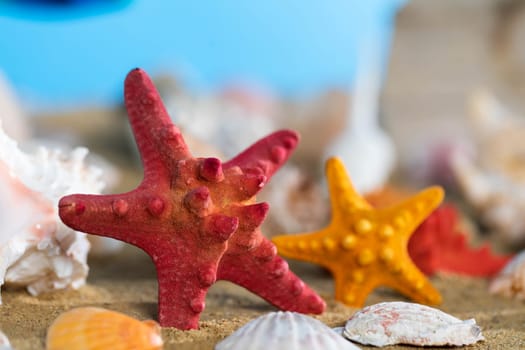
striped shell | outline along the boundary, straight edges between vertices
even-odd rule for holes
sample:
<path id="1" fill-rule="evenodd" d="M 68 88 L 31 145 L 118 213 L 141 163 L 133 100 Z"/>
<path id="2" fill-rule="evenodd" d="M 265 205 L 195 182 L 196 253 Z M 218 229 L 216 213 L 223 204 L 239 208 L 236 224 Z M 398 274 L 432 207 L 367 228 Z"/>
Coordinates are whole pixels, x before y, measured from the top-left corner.
<path id="1" fill-rule="evenodd" d="M 401 344 L 406 344 L 418 346 L 441 346 L 448 345 L 459 346 L 472 344 L 484 339 L 479 326 L 477 326 L 474 319 L 463 321 L 437 309 L 415 303 L 399 302 L 385 302 L 366 307 L 352 316 L 347 322 L 342 335 L 352 341 L 367 345 L 382 346 Z"/>
<path id="2" fill-rule="evenodd" d="M 282 312 L 280 311 L 267 314 L 251 321 L 239 329 L 231 335 L 216 345 L 215 350 L 268 350 L 266 349 L 279 350 L 319 349 L 328 350 L 355 350 L 359 348 L 349 342 L 321 322 L 308 316 L 293 312 Z"/>
<path id="3" fill-rule="evenodd" d="M 108 349 L 117 350 L 149 350 L 162 349 L 163 342 L 160 333 L 160 326 L 154 321 L 150 320 L 141 322 L 124 314 L 100 308 L 90 307 L 83 307 L 74 309 L 60 315 L 49 328 L 46 341 L 46 350 L 104 350 Z"/>

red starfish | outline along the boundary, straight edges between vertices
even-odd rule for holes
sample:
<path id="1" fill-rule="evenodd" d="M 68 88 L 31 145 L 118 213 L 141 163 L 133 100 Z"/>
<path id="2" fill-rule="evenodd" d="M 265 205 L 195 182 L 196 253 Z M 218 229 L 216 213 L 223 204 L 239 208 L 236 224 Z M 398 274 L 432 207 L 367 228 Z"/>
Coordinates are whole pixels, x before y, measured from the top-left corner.
<path id="1" fill-rule="evenodd" d="M 209 287 L 218 279 L 228 280 L 247 288 L 281 309 L 307 313 L 322 313 L 325 307 L 323 300 L 288 269 L 286 262 L 276 254 L 276 247 L 261 234 L 259 227 L 270 208 L 266 203 L 253 204 L 257 193 L 281 165 L 286 161 L 298 142 L 298 135 L 292 131 L 279 131 L 262 139 L 225 164 L 215 158 L 193 158 L 190 153 L 178 128 L 171 122 L 158 93 L 145 71 L 136 68 L 128 74 L 125 83 L 125 102 L 144 168 L 144 179 L 137 188 L 127 193 L 114 195 L 72 195 L 62 198 L 59 203 L 59 214 L 64 223 L 80 231 L 115 238 L 139 247 L 151 256 L 156 266 L 159 289 L 159 321 L 161 325 L 187 329 L 198 328 L 198 319 L 204 308 L 205 295 Z"/>
<path id="2" fill-rule="evenodd" d="M 409 253 L 415 264 L 427 275 L 432 275 L 439 271 L 479 277 L 492 276 L 501 270 L 511 258 L 510 256 L 494 256 L 488 244 L 476 249 L 468 247 L 467 238 L 464 233 L 458 230 L 458 214 L 454 206 L 449 204 L 436 209 L 418 228 L 409 241 L 408 248 Z"/>

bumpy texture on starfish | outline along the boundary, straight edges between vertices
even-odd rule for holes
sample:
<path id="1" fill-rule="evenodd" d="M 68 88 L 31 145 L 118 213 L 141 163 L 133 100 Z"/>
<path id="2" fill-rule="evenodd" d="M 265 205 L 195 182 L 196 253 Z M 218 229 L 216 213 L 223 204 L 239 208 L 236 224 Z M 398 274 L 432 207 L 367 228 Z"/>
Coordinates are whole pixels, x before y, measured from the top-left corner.
<path id="1" fill-rule="evenodd" d="M 206 291 L 218 279 L 228 280 L 247 288 L 281 309 L 306 313 L 321 313 L 325 306 L 323 300 L 288 269 L 287 263 L 277 255 L 276 247 L 261 234 L 259 227 L 266 215 L 269 207 L 266 203 L 254 204 L 254 196 L 288 158 L 298 142 L 298 135 L 291 131 L 279 131 L 262 139 L 225 164 L 215 158 L 193 158 L 190 153 L 178 128 L 172 124 L 158 93 L 145 71 L 136 68 L 128 74 L 125 83 L 125 103 L 144 167 L 144 179 L 137 188 L 127 193 L 114 195 L 73 195 L 62 198 L 59 204 L 60 217 L 69 226 L 81 231 L 119 239 L 141 248 L 150 255 L 156 266 L 159 285 L 159 320 L 161 325 L 187 329 L 197 328 L 199 315 L 203 311 Z"/>
<path id="2" fill-rule="evenodd" d="M 338 158 L 332 158 L 327 161 L 326 170 L 332 209 L 332 219 L 328 227 L 313 233 L 273 237 L 273 241 L 282 255 L 292 258 L 316 263 L 330 269 L 335 279 L 335 298 L 350 306 L 359 307 L 363 305 L 368 294 L 376 287 L 382 285 L 391 287 L 417 302 L 428 304 L 437 304 L 441 302 L 440 294 L 412 262 L 407 251 L 407 243 L 414 230 L 429 213 L 439 205 L 445 195 L 440 187 L 430 188 L 397 205 L 383 209 L 375 209 L 358 194 L 353 187 L 342 163 Z"/>

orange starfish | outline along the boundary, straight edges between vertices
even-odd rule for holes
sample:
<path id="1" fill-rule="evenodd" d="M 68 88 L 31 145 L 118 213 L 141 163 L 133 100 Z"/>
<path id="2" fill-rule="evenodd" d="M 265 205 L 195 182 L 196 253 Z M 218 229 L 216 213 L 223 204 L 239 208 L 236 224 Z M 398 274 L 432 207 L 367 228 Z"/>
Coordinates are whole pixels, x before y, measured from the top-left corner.
<path id="1" fill-rule="evenodd" d="M 332 158 L 327 161 L 326 172 L 331 199 L 332 213 L 331 223 L 324 229 L 311 233 L 280 236 L 272 238 L 280 254 L 290 258 L 316 263 L 330 269 L 335 279 L 335 299 L 350 306 L 361 307 L 364 303 L 368 294 L 375 288 L 382 285 L 395 289 L 418 303 L 437 304 L 441 303 L 441 296 L 414 264 L 408 255 L 407 246 L 410 236 L 420 223 L 437 207 L 444 197 L 444 191 L 439 187 L 429 188 L 396 205 L 387 208 L 375 209 L 358 194 L 353 187 L 342 162 L 337 158 Z"/>

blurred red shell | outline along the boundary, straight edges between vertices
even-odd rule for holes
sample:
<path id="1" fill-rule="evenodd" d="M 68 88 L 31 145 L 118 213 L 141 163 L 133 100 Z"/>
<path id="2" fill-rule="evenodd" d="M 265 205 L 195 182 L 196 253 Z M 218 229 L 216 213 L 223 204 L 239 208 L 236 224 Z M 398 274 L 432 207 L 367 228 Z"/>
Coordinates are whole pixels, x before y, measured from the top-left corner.
<path id="1" fill-rule="evenodd" d="M 409 254 L 415 263 L 425 274 L 430 275 L 440 272 L 444 272 L 477 277 L 486 277 L 496 275 L 507 263 L 511 256 L 497 256 L 493 254 L 488 243 L 475 249 L 468 246 L 467 235 L 458 229 L 458 211 L 452 204 L 446 204 L 435 210 L 418 228 L 409 241 L 408 248 Z"/>

